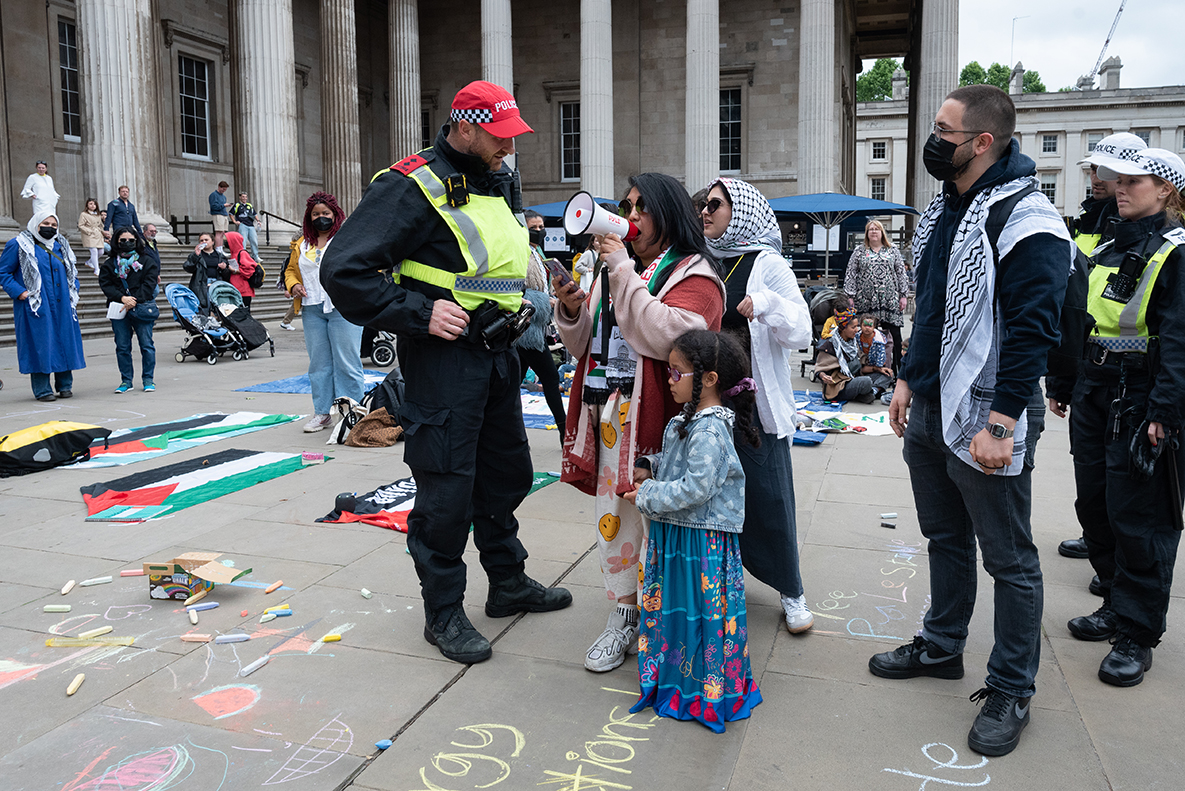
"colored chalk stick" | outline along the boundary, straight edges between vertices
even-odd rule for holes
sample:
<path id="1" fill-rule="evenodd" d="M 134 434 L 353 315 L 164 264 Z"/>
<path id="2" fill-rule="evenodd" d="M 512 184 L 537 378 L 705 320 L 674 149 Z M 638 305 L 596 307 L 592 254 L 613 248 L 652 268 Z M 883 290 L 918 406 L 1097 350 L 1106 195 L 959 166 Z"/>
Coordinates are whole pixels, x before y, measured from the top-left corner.
<path id="1" fill-rule="evenodd" d="M 373 596 L 372 592 L 365 588 L 360 589 L 360 593 L 364 598 L 369 599 Z"/>
<path id="2" fill-rule="evenodd" d="M 70 580 L 64 585 L 60 591 L 61 595 L 65 595 L 71 591 L 76 584 L 75 580 Z"/>
<path id="3" fill-rule="evenodd" d="M 279 580 L 265 588 L 265 594 L 269 594 L 280 588 L 283 584 L 283 580 Z"/>
<path id="4" fill-rule="evenodd" d="M 121 570 L 120 575 L 122 577 L 144 576 L 144 571 L 141 569 L 129 569 L 127 570 Z"/>
<path id="5" fill-rule="evenodd" d="M 114 578 L 110 575 L 88 579 L 78 583 L 80 587 L 85 587 L 94 585 L 110 583 Z"/>
<path id="6" fill-rule="evenodd" d="M 260 619 L 260 624 L 266 623 L 276 618 L 276 615 L 273 613 L 264 613 Z"/>
<path id="7" fill-rule="evenodd" d="M 187 598 L 184 603 L 187 607 L 199 601 L 207 596 L 209 592 L 209 589 L 204 589 Z"/>
<path id="8" fill-rule="evenodd" d="M 284 617 L 291 616 L 292 614 L 291 610 L 278 610 L 271 613 L 269 613 L 277 617 Z"/>
<path id="9" fill-rule="evenodd" d="M 269 655 L 265 655 L 242 668 L 239 673 L 239 677 L 245 677 L 249 675 L 265 665 L 269 662 Z"/>
<path id="10" fill-rule="evenodd" d="M 250 614 L 248 610 L 242 610 L 240 614 L 241 617 L 246 617 Z"/>
<path id="11" fill-rule="evenodd" d="M 894 523 L 882 521 L 880 524 L 881 527 L 892 529 L 896 529 L 896 525 Z"/>
<path id="12" fill-rule="evenodd" d="M 890 512 L 888 513 L 883 513 L 879 515 L 882 520 L 892 519 L 896 519 L 899 515 L 895 512 Z"/>
<path id="13" fill-rule="evenodd" d="M 212 636 L 208 634 L 186 634 L 180 636 L 180 640 L 187 642 L 209 642 L 212 640 Z"/>
<path id="14" fill-rule="evenodd" d="M 321 638 L 321 642 L 325 643 L 341 641 L 341 634 L 327 634 Z"/>
<path id="15" fill-rule="evenodd" d="M 113 631 L 113 627 L 109 625 L 79 633 L 78 638 L 83 640 L 100 636 L 109 633 Z"/>
<path id="16" fill-rule="evenodd" d="M 375 743 L 376 747 L 381 750 L 385 750 L 391 747 L 393 743 L 391 739 L 383 739 Z"/>
<path id="17" fill-rule="evenodd" d="M 203 602 L 196 604 L 189 605 L 185 608 L 191 612 L 197 612 L 214 609 L 219 607 L 219 602 Z"/>
<path id="18" fill-rule="evenodd" d="M 213 641 L 218 644 L 223 644 L 241 642 L 246 641 L 251 639 L 250 636 L 244 633 L 232 633 L 234 634 L 219 635 Z"/>
<path id="19" fill-rule="evenodd" d="M 199 621 L 199 617 L 197 611 L 190 610 L 188 614 L 189 619 L 192 625 L 197 625 Z"/>
<path id="20" fill-rule="evenodd" d="M 267 608 L 264 611 L 265 614 L 272 613 L 276 612 L 280 610 L 290 610 L 290 605 L 286 603 L 284 604 L 275 606 Z"/>
<path id="21" fill-rule="evenodd" d="M 47 639 L 44 644 L 49 647 L 85 647 L 102 645 L 109 646 L 131 646 L 134 642 L 134 636 L 122 636 L 106 635 L 94 638 L 86 639 L 63 637 L 55 637 Z"/>
<path id="22" fill-rule="evenodd" d="M 66 692 L 67 696 L 71 696 L 77 692 L 85 679 L 85 674 L 79 673 L 74 678 L 67 688 Z"/>
<path id="23" fill-rule="evenodd" d="M 66 613 L 70 612 L 72 608 L 71 605 L 45 605 L 43 608 L 43 612 L 52 613 Z"/>

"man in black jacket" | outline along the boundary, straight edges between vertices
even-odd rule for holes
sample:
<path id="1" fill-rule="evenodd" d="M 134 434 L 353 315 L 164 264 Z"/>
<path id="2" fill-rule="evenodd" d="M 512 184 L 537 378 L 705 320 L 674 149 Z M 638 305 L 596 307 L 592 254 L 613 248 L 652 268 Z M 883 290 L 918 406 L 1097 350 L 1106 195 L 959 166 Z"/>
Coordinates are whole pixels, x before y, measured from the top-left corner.
<path id="1" fill-rule="evenodd" d="M 407 386 L 400 416 L 405 432 L 405 459 L 417 482 L 416 504 L 408 518 L 408 546 L 420 579 L 426 614 L 425 638 L 447 658 L 470 664 L 490 657 L 490 644 L 470 623 L 462 607 L 467 573 L 462 557 L 471 527 L 490 586 L 485 611 L 491 617 L 562 609 L 572 602 L 568 590 L 544 587 L 524 574 L 526 551 L 518 539 L 514 511 L 529 491 L 534 476 L 521 412 L 519 363 L 508 335 L 493 332 L 520 307 L 528 252 L 528 234 L 511 212 L 516 190 L 515 174 L 503 169 L 503 158 L 514 153 L 514 136 L 533 131 L 522 121 L 514 97 L 499 86 L 479 81 L 466 86 L 454 98 L 450 119 L 431 148 L 403 160 L 374 178 L 359 206 L 335 236 L 322 261 L 319 279 L 336 306 L 351 323 L 397 333 L 400 364 Z"/>

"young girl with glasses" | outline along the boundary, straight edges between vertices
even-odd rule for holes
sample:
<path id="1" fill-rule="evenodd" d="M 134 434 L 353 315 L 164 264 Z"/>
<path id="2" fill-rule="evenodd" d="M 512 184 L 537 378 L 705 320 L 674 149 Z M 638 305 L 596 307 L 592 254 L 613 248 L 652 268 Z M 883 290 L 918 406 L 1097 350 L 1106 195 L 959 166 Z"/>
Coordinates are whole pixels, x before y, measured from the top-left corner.
<path id="1" fill-rule="evenodd" d="M 634 471 L 635 489 L 623 495 L 651 520 L 645 551 L 642 597 L 643 612 L 638 644 L 641 695 L 632 712 L 652 707 L 659 716 L 698 721 L 719 734 L 727 722 L 748 718 L 750 709 L 763 700 L 752 676 L 748 652 L 744 581 L 739 540 L 745 517 L 745 475 L 734 444 L 734 420 L 738 437 L 755 446 L 762 441 L 753 417 L 756 387 L 749 375 L 749 360 L 738 342 L 727 334 L 695 329 L 676 338 L 669 359 L 669 390 L 683 409 L 666 427 L 660 453 L 637 458 Z"/>

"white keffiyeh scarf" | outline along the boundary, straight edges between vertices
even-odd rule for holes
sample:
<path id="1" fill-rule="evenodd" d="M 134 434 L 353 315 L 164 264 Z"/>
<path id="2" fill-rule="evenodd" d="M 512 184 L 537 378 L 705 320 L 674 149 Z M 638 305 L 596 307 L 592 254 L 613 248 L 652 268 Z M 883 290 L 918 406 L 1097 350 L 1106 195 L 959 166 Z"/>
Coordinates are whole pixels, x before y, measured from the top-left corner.
<path id="1" fill-rule="evenodd" d="M 990 206 L 1035 182 L 1034 177 L 1023 177 L 979 193 L 968 208 L 954 234 L 947 270 L 945 314 L 939 361 L 941 411 L 944 440 L 950 450 L 971 467 L 978 468 L 968 449 L 974 436 L 987 425 L 995 387 L 1003 323 L 996 306 L 996 266 L 985 229 Z M 1017 242 L 1034 234 L 1049 233 L 1070 242 L 1063 220 L 1045 197 L 1037 191 L 1023 198 L 1015 207 L 998 241 L 998 253 L 1002 260 Z M 914 259 L 921 267 L 928 238 L 943 210 L 944 196 L 940 193 L 922 214 L 913 242 Z M 1012 462 L 997 475 L 1018 475 L 1023 469 L 1027 432 L 1026 413 L 1021 414 L 1014 429 Z M 1072 263 L 1071 251 L 1067 247 L 1067 274 Z"/>
<path id="2" fill-rule="evenodd" d="M 707 244 L 717 258 L 729 258 L 746 253 L 768 250 L 781 255 L 782 251 L 781 232 L 775 215 L 767 199 L 754 187 L 745 181 L 729 178 L 719 178 L 708 186 L 709 191 L 719 183 L 727 192 L 731 202 L 732 216 L 724 234 L 718 239 L 706 239 Z"/>
<path id="3" fill-rule="evenodd" d="M 18 246 L 18 260 L 24 285 L 29 294 L 27 298 L 28 306 L 34 315 L 39 315 L 42 299 L 42 280 L 37 261 L 36 249 L 38 244 L 48 250 L 51 258 L 59 258 L 53 250 L 55 242 L 59 242 L 64 255 L 60 259 L 65 265 L 68 289 L 70 298 L 72 317 L 77 321 L 77 305 L 80 297 L 78 287 L 76 259 L 66 238 L 59 234 L 49 240 L 42 239 L 38 233 L 39 226 L 47 217 L 56 216 L 53 211 L 45 210 L 34 215 L 30 220 L 25 230 L 16 237 Z"/>

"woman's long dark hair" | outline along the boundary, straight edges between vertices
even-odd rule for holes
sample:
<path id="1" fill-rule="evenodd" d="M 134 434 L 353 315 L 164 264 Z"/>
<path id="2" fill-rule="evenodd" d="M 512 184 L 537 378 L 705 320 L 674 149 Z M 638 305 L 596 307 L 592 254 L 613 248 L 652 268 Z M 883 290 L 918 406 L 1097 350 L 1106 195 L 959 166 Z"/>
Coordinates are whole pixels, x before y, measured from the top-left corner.
<path id="1" fill-rule="evenodd" d="M 717 388 L 723 404 L 735 412 L 737 431 L 746 443 L 756 448 L 761 446 L 760 433 L 753 420 L 755 405 L 755 391 L 746 389 L 731 397 L 725 393 L 751 374 L 748 356 L 738 341 L 729 334 L 703 330 L 691 330 L 678 337 L 672 346 L 693 366 L 693 384 L 692 397 L 681 412 L 682 422 L 677 430 L 681 438 L 687 437 L 687 427 L 698 408 L 702 393 L 704 373 L 715 371 L 718 377 Z"/>
<path id="2" fill-rule="evenodd" d="M 330 193 L 319 191 L 314 193 L 308 198 L 302 224 L 302 234 L 304 239 L 310 247 L 316 246 L 319 234 L 312 226 L 311 213 L 316 204 L 324 204 L 331 210 L 334 216 L 334 223 L 328 234 L 332 238 L 340 228 L 345 218 L 344 212 L 340 207 L 335 197 Z"/>
<path id="3" fill-rule="evenodd" d="M 638 190 L 647 214 L 651 217 L 657 239 L 666 241 L 680 258 L 696 255 L 702 256 L 723 276 L 720 264 L 710 253 L 703 231 L 702 221 L 698 218 L 690 197 L 682 185 L 675 178 L 659 173 L 643 173 L 630 177 L 629 186 Z M 660 280 L 654 287 L 654 293 L 660 290 L 672 272 L 672 267 L 659 275 Z"/>

